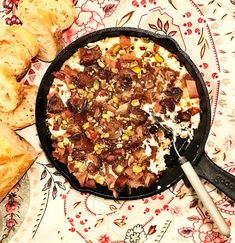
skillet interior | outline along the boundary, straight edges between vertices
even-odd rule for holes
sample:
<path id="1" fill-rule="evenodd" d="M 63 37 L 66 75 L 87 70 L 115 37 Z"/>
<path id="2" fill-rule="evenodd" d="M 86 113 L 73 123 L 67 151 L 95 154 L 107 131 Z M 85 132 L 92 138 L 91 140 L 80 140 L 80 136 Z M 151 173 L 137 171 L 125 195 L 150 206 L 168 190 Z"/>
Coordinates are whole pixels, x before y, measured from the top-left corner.
<path id="1" fill-rule="evenodd" d="M 203 80 L 198 70 L 187 54 L 183 52 L 175 41 L 170 37 L 158 35 L 148 31 L 134 28 L 127 28 L 110 28 L 97 31 L 89 34 L 78 39 L 65 48 L 50 65 L 43 78 L 40 85 L 36 103 L 36 124 L 40 141 L 45 152 L 48 158 L 61 173 L 70 183 L 76 190 L 92 193 L 92 194 L 106 198 L 115 199 L 110 191 L 104 187 L 98 185 L 96 189 L 81 188 L 76 178 L 69 173 L 66 166 L 53 158 L 52 154 L 52 149 L 49 130 L 46 125 L 47 94 L 54 78 L 52 72 L 60 69 L 64 62 L 77 51 L 78 48 L 84 46 L 88 43 L 97 41 L 106 37 L 120 36 L 121 34 L 126 35 L 140 37 L 146 37 L 167 49 L 178 56 L 181 63 L 184 64 L 191 76 L 195 79 L 200 98 L 202 112 L 199 127 L 195 132 L 193 140 L 188 144 L 184 141 L 178 140 L 177 147 L 181 150 L 181 154 L 185 156 L 194 165 L 197 163 L 204 152 L 204 148 L 210 128 L 210 106 L 208 93 Z M 177 157 L 173 150 L 171 155 L 166 158 L 166 161 L 168 168 L 159 179 L 159 181 L 152 186 L 153 187 L 133 189 L 130 195 L 128 191 L 124 191 L 119 195 L 118 199 L 125 200 L 139 199 L 159 193 L 169 188 L 181 179 L 184 174 L 177 162 Z"/>

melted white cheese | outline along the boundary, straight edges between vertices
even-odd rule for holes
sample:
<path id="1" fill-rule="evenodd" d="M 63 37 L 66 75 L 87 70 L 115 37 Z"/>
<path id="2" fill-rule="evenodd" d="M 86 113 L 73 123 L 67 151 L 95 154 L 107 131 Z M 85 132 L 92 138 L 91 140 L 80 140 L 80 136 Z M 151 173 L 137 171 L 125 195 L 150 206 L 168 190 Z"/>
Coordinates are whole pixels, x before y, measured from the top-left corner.
<path id="1" fill-rule="evenodd" d="M 53 87 L 52 85 L 50 89 L 50 93 L 51 93 L 57 89 L 58 91 L 58 93 L 64 104 L 65 106 L 67 101 L 70 98 L 71 94 L 71 93 L 68 89 L 67 85 L 62 81 L 56 78 L 55 78 L 53 82 Z"/>
<path id="2" fill-rule="evenodd" d="M 63 65 L 63 66 L 68 65 L 71 69 L 75 69 L 81 72 L 84 71 L 84 66 L 80 64 L 80 59 L 79 57 L 76 53 L 66 61 Z"/>

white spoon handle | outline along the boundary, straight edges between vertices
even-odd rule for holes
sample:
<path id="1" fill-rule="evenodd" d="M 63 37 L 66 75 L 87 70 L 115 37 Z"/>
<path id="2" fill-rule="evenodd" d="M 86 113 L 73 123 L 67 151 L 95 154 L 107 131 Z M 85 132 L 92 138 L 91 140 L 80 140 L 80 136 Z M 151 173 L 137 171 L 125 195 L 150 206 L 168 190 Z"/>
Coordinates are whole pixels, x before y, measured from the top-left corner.
<path id="1" fill-rule="evenodd" d="M 181 164 L 181 168 L 182 168 L 184 172 L 198 196 L 198 197 L 206 208 L 210 215 L 213 221 L 217 226 L 220 233 L 228 237 L 230 236 L 230 228 L 229 228 L 220 212 L 218 210 L 212 199 L 206 190 L 197 174 L 191 164 L 185 157 L 181 156 L 179 159 L 179 163 Z"/>

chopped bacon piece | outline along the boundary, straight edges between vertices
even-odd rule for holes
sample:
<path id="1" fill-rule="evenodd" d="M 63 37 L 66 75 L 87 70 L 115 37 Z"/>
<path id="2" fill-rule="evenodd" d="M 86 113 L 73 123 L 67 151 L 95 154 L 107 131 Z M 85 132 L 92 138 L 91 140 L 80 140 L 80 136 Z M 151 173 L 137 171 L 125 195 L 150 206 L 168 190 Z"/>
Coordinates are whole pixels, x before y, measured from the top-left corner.
<path id="1" fill-rule="evenodd" d="M 89 73 L 85 72 L 81 72 L 77 74 L 77 79 L 75 80 L 75 84 L 80 88 L 87 87 L 91 87 L 93 85 L 94 81 L 94 79 Z"/>
<path id="2" fill-rule="evenodd" d="M 117 192 L 121 192 L 124 188 L 126 185 L 128 181 L 128 179 L 125 175 L 121 174 L 120 174 L 116 180 L 115 183 L 115 188 Z"/>
<path id="3" fill-rule="evenodd" d="M 87 48 L 80 48 L 78 54 L 80 58 L 80 64 L 83 65 L 87 66 L 91 65 L 97 61 L 97 59 L 101 57 L 102 53 L 100 48 L 97 44 L 95 47 L 89 49 Z"/>
<path id="4" fill-rule="evenodd" d="M 81 135 L 82 136 L 77 136 L 77 137 L 74 142 L 74 147 L 79 150 L 81 150 L 87 152 L 88 152 L 88 153 L 93 151 L 93 145 L 91 141 L 91 140 L 86 137 Z"/>
<path id="5" fill-rule="evenodd" d="M 58 94 L 55 94 L 49 99 L 48 104 L 48 112 L 53 113 L 53 114 L 60 113 L 64 111 L 65 107 L 63 103 L 63 102 Z"/>
<path id="6" fill-rule="evenodd" d="M 201 109 L 197 107 L 191 107 L 188 111 L 190 112 L 193 117 L 196 113 L 197 114 L 201 112 Z"/>
<path id="7" fill-rule="evenodd" d="M 106 53 L 110 55 L 116 54 L 117 50 L 118 50 L 120 49 L 120 45 L 117 43 L 113 44 L 112 46 Z"/>
<path id="8" fill-rule="evenodd" d="M 128 36 L 121 35 L 120 38 L 120 47 L 123 49 L 125 49 L 131 46 L 131 38 Z"/>
<path id="9" fill-rule="evenodd" d="M 153 110 L 153 112 L 160 113 L 161 112 L 161 108 L 162 108 L 159 101 L 157 100 L 154 105 Z"/>
<path id="10" fill-rule="evenodd" d="M 116 62 L 109 59 L 108 57 L 104 56 L 102 58 L 104 61 L 107 67 L 107 68 L 112 69 L 112 68 L 116 68 Z"/>
<path id="11" fill-rule="evenodd" d="M 157 178 L 157 176 L 155 174 L 148 171 L 147 170 L 144 174 L 143 179 L 144 177 L 144 184 L 147 188 L 148 187 L 152 185 L 156 182 Z"/>
<path id="12" fill-rule="evenodd" d="M 90 188 L 94 188 L 92 189 L 96 188 L 96 184 L 94 180 L 95 179 L 87 179 L 85 182 L 84 187 Z"/>
<path id="13" fill-rule="evenodd" d="M 177 120 L 181 121 L 179 122 L 186 121 L 190 121 L 191 117 L 191 113 L 188 111 L 183 111 L 185 112 L 181 111 L 180 111 L 177 116 L 177 118 L 176 116 Z"/>
<path id="14" fill-rule="evenodd" d="M 186 84 L 190 99 L 197 98 L 199 97 L 198 90 L 197 92 L 196 82 L 193 80 L 186 80 Z"/>
<path id="15" fill-rule="evenodd" d="M 129 52 L 131 53 L 127 53 L 121 56 L 120 55 L 120 60 L 123 61 L 129 61 L 127 62 L 132 61 L 136 61 L 140 59 L 137 57 L 136 58 L 135 52 Z"/>
<path id="16" fill-rule="evenodd" d="M 77 172 L 75 175 L 75 176 L 79 182 L 80 186 L 83 187 L 85 186 L 85 183 L 87 179 L 88 175 L 87 171 L 83 172 Z"/>
<path id="17" fill-rule="evenodd" d="M 91 162 L 89 162 L 87 168 L 88 173 L 92 174 L 90 175 L 95 175 L 99 170 L 99 168 Z"/>

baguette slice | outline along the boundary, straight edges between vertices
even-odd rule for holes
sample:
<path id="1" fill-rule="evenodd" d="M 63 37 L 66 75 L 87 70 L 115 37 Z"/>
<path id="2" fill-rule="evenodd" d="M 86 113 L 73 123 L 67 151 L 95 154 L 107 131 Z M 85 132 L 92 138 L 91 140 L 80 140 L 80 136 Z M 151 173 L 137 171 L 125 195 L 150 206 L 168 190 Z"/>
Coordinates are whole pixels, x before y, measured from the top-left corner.
<path id="1" fill-rule="evenodd" d="M 23 89 L 21 84 L 17 82 L 16 78 L 9 67 L 2 65 L 0 65 L 0 98 L 1 96 L 0 103 L 0 111 L 3 112 L 9 112 L 15 110 L 17 106 L 21 103 L 23 96 Z"/>
<path id="2" fill-rule="evenodd" d="M 10 112 L 0 112 L 0 121 L 1 121 L 8 125 L 12 130 L 16 130 L 24 128 L 35 123 L 35 108 L 36 98 L 38 90 L 38 87 L 34 85 L 24 86 L 24 96 L 22 101 L 19 105 L 14 111 Z"/>
<path id="3" fill-rule="evenodd" d="M 55 22 L 54 24 L 62 31 L 70 27 L 72 24 L 74 20 L 75 16 L 75 7 L 72 0 L 49 0 L 51 1 L 45 0 L 20 0 L 18 6 L 17 16 L 21 19 L 24 19 L 25 16 L 27 16 L 27 12 L 32 11 L 30 12 L 34 12 L 39 9 L 43 9 L 48 12 L 54 15 L 55 17 Z"/>
<path id="4" fill-rule="evenodd" d="M 23 138 L 18 135 L 13 131 L 4 123 L 0 122 L 1 129 L 0 132 L 0 202 L 7 194 L 26 172 L 32 164 L 37 157 L 38 153 L 32 145 L 30 144 Z"/>
<path id="5" fill-rule="evenodd" d="M 38 43 L 35 35 L 20 25 L 11 25 L 13 26 L 9 26 L 9 32 L 13 35 L 15 36 L 16 40 L 17 40 L 26 47 L 31 55 L 31 58 L 33 58 L 38 54 L 39 50 L 39 45 Z"/>
<path id="6" fill-rule="evenodd" d="M 19 79 L 25 75 L 31 64 L 31 56 L 27 48 L 26 48 L 22 45 L 19 44 L 13 40 L 3 40 L 1 41 L 0 42 L 0 65 L 7 65 L 13 72 L 17 79 Z"/>
<path id="7" fill-rule="evenodd" d="M 52 61 L 61 50 L 63 47 L 62 36 L 62 32 L 53 27 L 53 16 L 46 12 L 42 14 L 42 10 L 37 12 L 27 12 L 27 13 L 21 21 L 23 22 L 23 27 L 28 30 L 32 32 L 36 37 L 39 45 L 39 49 L 38 58 L 43 61 L 50 62 Z"/>

